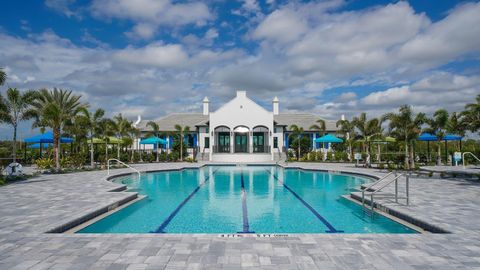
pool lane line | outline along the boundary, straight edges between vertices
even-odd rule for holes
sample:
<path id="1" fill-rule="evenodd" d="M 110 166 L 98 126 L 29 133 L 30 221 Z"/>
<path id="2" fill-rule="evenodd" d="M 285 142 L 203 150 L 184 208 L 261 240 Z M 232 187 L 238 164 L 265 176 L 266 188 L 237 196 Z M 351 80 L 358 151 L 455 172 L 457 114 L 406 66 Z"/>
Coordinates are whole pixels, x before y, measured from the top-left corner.
<path id="1" fill-rule="evenodd" d="M 277 180 L 279 183 L 283 185 L 283 187 L 293 194 L 298 200 L 316 216 L 329 230 L 324 231 L 327 233 L 341 233 L 345 232 L 341 230 L 337 230 L 319 213 L 310 205 L 304 200 L 294 191 L 281 180 L 274 174 L 273 174 L 268 170 L 266 170 L 269 174 L 273 176 L 275 180 Z"/>
<path id="2" fill-rule="evenodd" d="M 204 181 L 193 190 L 177 207 L 162 223 L 155 231 L 151 231 L 151 233 L 165 233 L 164 229 L 166 228 L 173 219 L 179 212 L 183 207 L 198 191 L 201 187 L 205 185 L 205 184 L 210 178 L 210 174 L 206 176 Z M 211 176 L 212 176 L 220 169 L 216 169 L 218 170 L 213 171 Z"/>
<path id="3" fill-rule="evenodd" d="M 241 192 L 242 206 L 243 226 L 243 231 L 237 233 L 254 233 L 254 231 L 250 231 L 248 216 L 248 212 L 246 198 L 246 193 L 245 189 L 244 178 L 243 169 L 241 169 Z"/>

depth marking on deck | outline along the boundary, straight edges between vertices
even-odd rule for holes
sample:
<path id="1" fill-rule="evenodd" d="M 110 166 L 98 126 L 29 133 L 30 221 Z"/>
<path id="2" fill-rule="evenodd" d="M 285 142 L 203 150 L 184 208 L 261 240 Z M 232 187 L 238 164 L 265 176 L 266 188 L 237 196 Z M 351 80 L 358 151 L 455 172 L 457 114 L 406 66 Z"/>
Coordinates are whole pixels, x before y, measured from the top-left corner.
<path id="1" fill-rule="evenodd" d="M 248 217 L 248 212 L 246 198 L 246 193 L 245 189 L 244 178 L 243 169 L 241 169 L 241 191 L 242 205 L 243 225 L 243 231 L 238 233 L 255 233 L 252 231 L 250 231 Z"/>
<path id="2" fill-rule="evenodd" d="M 151 233 L 165 233 L 164 229 L 167 227 L 172 220 L 178 213 L 183 207 L 198 191 L 201 187 L 205 185 L 210 178 L 210 175 L 207 175 L 204 181 L 193 190 L 189 195 L 189 196 L 184 199 L 177 207 L 163 222 L 155 231 L 151 231 Z M 218 170 L 213 171 L 211 176 L 212 176 L 220 169 L 216 169 Z"/>
<path id="3" fill-rule="evenodd" d="M 324 231 L 330 233 L 341 233 L 345 232 L 341 230 L 337 230 L 319 213 L 310 205 L 304 200 L 294 191 L 281 180 L 274 174 L 273 174 L 268 170 L 266 169 L 267 172 L 274 177 L 274 179 L 278 181 L 279 183 L 283 185 L 283 187 L 293 194 L 298 200 L 316 216 L 329 230 Z"/>

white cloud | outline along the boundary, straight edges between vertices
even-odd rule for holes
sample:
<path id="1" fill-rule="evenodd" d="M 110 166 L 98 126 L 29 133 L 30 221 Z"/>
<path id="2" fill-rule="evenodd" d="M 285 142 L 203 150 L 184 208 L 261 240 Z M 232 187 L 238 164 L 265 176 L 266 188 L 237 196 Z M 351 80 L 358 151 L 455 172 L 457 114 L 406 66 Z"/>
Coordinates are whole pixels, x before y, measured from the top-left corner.
<path id="1" fill-rule="evenodd" d="M 71 9 L 71 5 L 75 3 L 77 1 L 75 0 L 45 0 L 45 4 L 47 7 L 65 15 L 65 16 L 70 17 L 74 16 L 75 17 L 80 18 L 80 15 Z"/>
<path id="2" fill-rule="evenodd" d="M 307 29 L 307 23 L 303 19 L 289 9 L 287 8 L 281 10 L 277 10 L 268 15 L 265 20 L 261 23 L 255 31 L 253 35 L 257 38 L 266 38 L 271 40 L 278 41 L 283 43 L 295 40 L 305 33 Z"/>
<path id="3" fill-rule="evenodd" d="M 187 54 L 180 45 L 162 45 L 152 44 L 148 46 L 140 49 L 134 48 L 127 48 L 119 51 L 114 54 L 114 59 L 129 64 L 152 66 L 161 67 L 179 67 L 185 65 L 188 59 L 188 55 Z"/>
<path id="4" fill-rule="evenodd" d="M 96 17 L 102 19 L 121 19 L 133 21 L 135 24 L 132 30 L 126 33 L 128 37 L 137 37 L 147 39 L 152 38 L 160 25 L 175 26 L 181 26 L 189 24 L 205 24 L 203 23 L 213 17 L 206 4 L 199 2 L 175 3 L 168 0 L 94 0 L 91 6 L 92 14 Z"/>

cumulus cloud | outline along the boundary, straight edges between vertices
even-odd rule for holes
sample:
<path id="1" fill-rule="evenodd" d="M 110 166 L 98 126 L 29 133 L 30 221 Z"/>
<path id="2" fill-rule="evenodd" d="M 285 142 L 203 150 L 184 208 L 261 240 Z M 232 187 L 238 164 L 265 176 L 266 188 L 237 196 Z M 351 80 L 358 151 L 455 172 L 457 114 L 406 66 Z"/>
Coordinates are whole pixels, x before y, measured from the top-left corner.
<path id="1" fill-rule="evenodd" d="M 126 33 L 127 36 L 148 39 L 152 38 L 160 25 L 175 26 L 181 26 L 189 24 L 203 24 L 212 17 L 207 5 L 203 3 L 199 2 L 175 3 L 168 0 L 94 0 L 91 6 L 92 14 L 96 17 L 102 19 L 120 19 L 133 21 L 135 24 L 132 30 Z"/>

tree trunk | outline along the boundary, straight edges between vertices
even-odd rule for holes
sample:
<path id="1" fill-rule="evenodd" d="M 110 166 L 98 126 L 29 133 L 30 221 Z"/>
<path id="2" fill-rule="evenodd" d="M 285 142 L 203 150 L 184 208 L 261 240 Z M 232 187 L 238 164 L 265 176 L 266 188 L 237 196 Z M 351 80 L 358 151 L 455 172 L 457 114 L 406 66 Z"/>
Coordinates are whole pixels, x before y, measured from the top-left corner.
<path id="1" fill-rule="evenodd" d="M 437 161 L 437 165 L 440 166 L 442 165 L 441 154 L 441 143 L 442 142 L 438 141 L 438 146 Z"/>
<path id="2" fill-rule="evenodd" d="M 406 138 L 405 143 L 405 169 L 408 170 L 409 168 L 409 148 L 408 141 Z"/>
<path id="3" fill-rule="evenodd" d="M 410 147 L 410 157 L 411 165 L 410 167 L 412 170 L 415 169 L 415 159 L 414 152 L 413 141 L 412 144 Z"/>
<path id="4" fill-rule="evenodd" d="M 350 162 L 353 161 L 353 147 L 351 142 L 349 142 L 349 158 Z"/>
<path id="5" fill-rule="evenodd" d="M 59 172 L 61 168 L 60 165 L 60 151 L 59 147 L 60 143 L 60 129 L 58 128 L 53 128 L 53 133 L 54 139 L 53 137 L 54 143 L 55 161 L 55 168 L 56 172 Z"/>
<path id="6" fill-rule="evenodd" d="M 117 143 L 117 159 L 120 160 L 120 145 L 121 144 Z"/>
<path id="7" fill-rule="evenodd" d="M 180 156 L 180 160 L 183 161 L 183 134 L 181 134 L 180 141 L 181 139 L 181 143 Z"/>
<path id="8" fill-rule="evenodd" d="M 300 158 L 300 150 L 301 152 L 300 145 L 300 138 L 298 141 L 298 152 L 297 159 L 299 162 Z"/>
<path id="9" fill-rule="evenodd" d="M 108 166 L 107 162 L 108 164 L 108 143 L 106 143 L 105 146 L 106 146 L 105 153 L 105 162 L 107 166 Z"/>
<path id="10" fill-rule="evenodd" d="M 91 167 L 94 168 L 94 151 L 93 136 L 91 136 L 91 138 L 90 143 L 91 141 L 90 151 Z"/>
<path id="11" fill-rule="evenodd" d="M 159 160 L 159 145 L 157 141 L 156 146 L 156 161 L 158 164 Z"/>
<path id="12" fill-rule="evenodd" d="M 380 163 L 381 161 L 381 146 L 379 142 L 377 145 L 377 162 Z"/>
<path id="13" fill-rule="evenodd" d="M 366 167 L 370 167 L 370 148 L 368 143 L 366 141 L 365 143 L 366 156 L 365 165 Z"/>
<path id="14" fill-rule="evenodd" d="M 17 129 L 17 125 L 15 125 L 17 124 L 13 125 L 14 129 L 13 140 L 13 162 L 16 162 L 16 149 L 17 145 L 16 145 Z"/>

